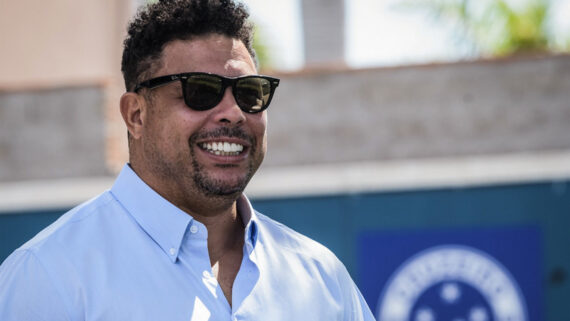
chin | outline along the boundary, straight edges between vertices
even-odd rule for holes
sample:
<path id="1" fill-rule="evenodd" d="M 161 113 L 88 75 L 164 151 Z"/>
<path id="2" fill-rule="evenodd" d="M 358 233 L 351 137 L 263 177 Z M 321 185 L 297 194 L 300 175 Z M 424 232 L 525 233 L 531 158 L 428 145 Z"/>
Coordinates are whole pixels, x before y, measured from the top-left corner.
<path id="1" fill-rule="evenodd" d="M 251 177 L 249 176 L 241 177 L 237 177 L 232 179 L 224 178 L 217 178 L 209 176 L 200 176 L 195 177 L 195 183 L 204 194 L 208 196 L 231 197 L 239 197 L 244 190 Z"/>

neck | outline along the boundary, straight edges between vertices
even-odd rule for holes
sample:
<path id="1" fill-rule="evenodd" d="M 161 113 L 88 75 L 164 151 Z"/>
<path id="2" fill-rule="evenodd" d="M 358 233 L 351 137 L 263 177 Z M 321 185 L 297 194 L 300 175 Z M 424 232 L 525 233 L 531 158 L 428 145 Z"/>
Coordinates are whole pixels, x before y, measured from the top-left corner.
<path id="1" fill-rule="evenodd" d="M 212 266 L 216 264 L 228 252 L 236 250 L 241 251 L 244 239 L 244 224 L 237 210 L 235 201 L 234 204 L 228 209 L 214 214 L 212 213 L 207 213 L 210 215 L 203 215 L 192 213 L 192 217 L 206 226 L 208 233 L 208 250 Z"/>
<path id="2" fill-rule="evenodd" d="M 243 257 L 244 235 L 244 227 L 241 216 L 237 210 L 235 201 L 230 210 L 213 216 L 211 215 L 194 218 L 205 225 L 208 231 L 208 249 L 213 276 L 217 279 L 224 294 L 231 307 L 232 303 L 232 293 L 233 283 L 240 268 Z"/>

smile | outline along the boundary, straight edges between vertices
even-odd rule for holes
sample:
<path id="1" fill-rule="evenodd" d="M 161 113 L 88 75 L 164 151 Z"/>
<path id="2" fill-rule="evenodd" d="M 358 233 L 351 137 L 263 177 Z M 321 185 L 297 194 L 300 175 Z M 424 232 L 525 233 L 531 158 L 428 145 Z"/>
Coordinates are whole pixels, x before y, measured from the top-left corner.
<path id="1" fill-rule="evenodd" d="M 209 153 L 221 156 L 236 156 L 240 154 L 243 150 L 244 146 L 240 144 L 225 142 L 210 142 L 206 143 L 199 144 L 201 148 Z"/>

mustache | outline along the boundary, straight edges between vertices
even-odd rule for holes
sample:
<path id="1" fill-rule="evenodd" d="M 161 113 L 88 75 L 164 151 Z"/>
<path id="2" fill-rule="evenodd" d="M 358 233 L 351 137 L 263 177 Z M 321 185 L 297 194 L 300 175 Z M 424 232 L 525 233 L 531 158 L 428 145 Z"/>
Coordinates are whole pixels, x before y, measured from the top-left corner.
<path id="1" fill-rule="evenodd" d="M 196 133 L 191 136 L 189 140 L 191 144 L 196 142 L 197 140 L 218 138 L 223 137 L 238 138 L 246 141 L 253 146 L 255 143 L 255 139 L 253 136 L 249 135 L 239 127 L 234 127 L 230 128 L 226 127 L 220 127 L 213 130 L 205 131 Z"/>

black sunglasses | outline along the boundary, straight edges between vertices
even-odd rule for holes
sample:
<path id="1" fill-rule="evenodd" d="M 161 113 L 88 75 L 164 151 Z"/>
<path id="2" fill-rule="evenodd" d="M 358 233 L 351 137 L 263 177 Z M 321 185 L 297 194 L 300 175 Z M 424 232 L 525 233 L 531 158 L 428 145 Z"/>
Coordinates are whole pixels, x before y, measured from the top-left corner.
<path id="1" fill-rule="evenodd" d="M 204 111 L 212 108 L 219 104 L 223 97 L 227 87 L 231 86 L 233 95 L 237 103 L 241 110 L 247 113 L 257 113 L 266 109 L 271 101 L 275 90 L 279 83 L 280 79 L 259 75 L 252 75 L 230 78 L 215 74 L 199 72 L 190 72 L 163 76 L 144 81 L 140 83 L 134 88 L 133 92 L 137 92 L 142 88 L 147 88 L 152 89 L 165 84 L 178 80 L 182 81 L 181 82 L 185 104 L 193 110 Z"/>

